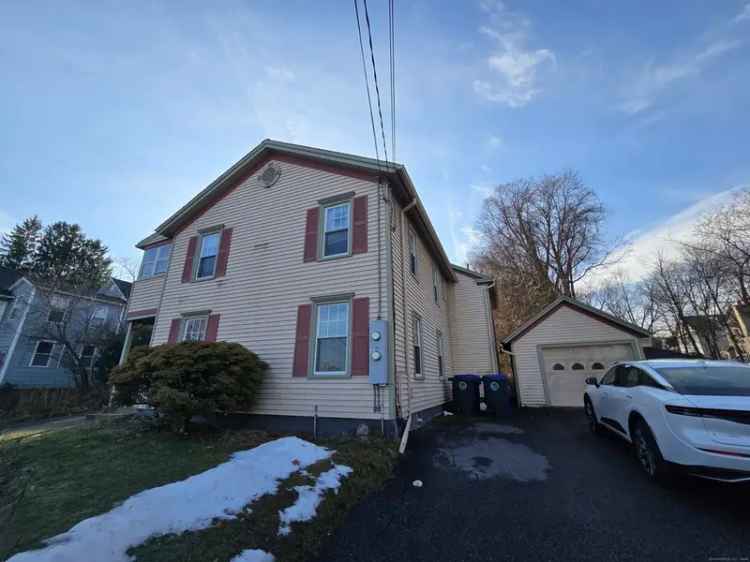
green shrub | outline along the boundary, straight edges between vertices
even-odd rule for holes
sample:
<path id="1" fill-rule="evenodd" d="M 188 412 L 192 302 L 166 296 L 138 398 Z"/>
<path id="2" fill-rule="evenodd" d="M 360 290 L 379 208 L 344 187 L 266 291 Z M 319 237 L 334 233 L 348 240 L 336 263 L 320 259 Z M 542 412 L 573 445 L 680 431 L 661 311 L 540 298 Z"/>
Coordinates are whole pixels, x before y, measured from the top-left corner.
<path id="1" fill-rule="evenodd" d="M 184 433 L 192 416 L 249 409 L 255 400 L 264 374 L 269 366 L 240 344 L 221 342 L 184 342 L 176 344 L 166 344 L 152 348 L 142 347 L 132 349 L 125 363 L 112 371 L 109 381 L 116 386 L 115 400 L 117 404 L 126 405 L 144 403 L 154 407 L 160 414 L 165 416 L 174 429 Z"/>

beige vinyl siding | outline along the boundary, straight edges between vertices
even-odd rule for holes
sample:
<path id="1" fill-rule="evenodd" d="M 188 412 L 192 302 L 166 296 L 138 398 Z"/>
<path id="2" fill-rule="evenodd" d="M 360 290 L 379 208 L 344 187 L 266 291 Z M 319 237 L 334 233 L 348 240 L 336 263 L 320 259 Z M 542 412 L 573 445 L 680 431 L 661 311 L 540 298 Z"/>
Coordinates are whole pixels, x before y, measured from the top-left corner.
<path id="1" fill-rule="evenodd" d="M 452 332 L 451 344 L 453 352 L 453 366 L 455 374 L 471 373 L 481 375 L 497 373 L 497 363 L 491 311 L 487 286 L 478 285 L 476 279 L 459 271 L 455 271 L 458 281 L 453 288 L 453 297 L 451 301 Z"/>
<path id="2" fill-rule="evenodd" d="M 631 342 L 635 345 L 639 346 L 639 339 L 620 329 L 563 305 L 540 322 L 525 334 L 513 341 L 511 350 L 515 354 L 513 358 L 520 402 L 524 406 L 546 406 L 546 400 L 538 350 L 540 345 L 580 344 L 602 342 Z"/>
<path id="3" fill-rule="evenodd" d="M 131 294 L 128 305 L 128 311 L 137 311 L 156 308 L 158 310 L 164 283 L 165 275 L 159 275 L 159 276 L 138 280 L 134 282 L 131 290 Z"/>
<path id="4" fill-rule="evenodd" d="M 437 406 L 450 400 L 448 377 L 453 373 L 450 345 L 449 303 L 451 296 L 451 283 L 441 277 L 443 284 L 439 305 L 434 303 L 432 288 L 433 259 L 419 236 L 417 236 L 417 279 L 412 275 L 409 267 L 408 226 L 404 230 L 405 234 L 402 239 L 401 208 L 394 203 L 395 226 L 392 233 L 394 296 L 394 306 L 396 310 L 395 335 L 395 361 L 401 417 Z M 412 320 L 414 312 L 422 318 L 422 377 L 414 377 Z M 444 367 L 444 376 L 440 377 L 438 371 L 437 346 L 437 329 L 443 333 Z M 402 296 L 405 285 L 405 312 L 402 306 Z M 406 328 L 406 341 L 403 337 Z M 403 259 L 406 263 L 402 270 Z"/>
<path id="5" fill-rule="evenodd" d="M 376 318 L 378 301 L 378 273 L 377 184 L 276 160 L 282 171 L 279 181 L 270 188 L 263 188 L 257 181 L 259 170 L 175 236 L 168 276 L 152 341 L 154 345 L 166 342 L 171 320 L 189 312 L 210 310 L 212 314 L 220 314 L 217 339 L 238 342 L 260 355 L 271 367 L 261 388 L 259 402 L 252 412 L 263 414 L 311 416 L 316 404 L 320 416 L 378 419 L 382 414 L 373 412 L 373 389 L 365 375 L 339 380 L 315 380 L 291 377 L 298 305 L 311 303 L 311 297 L 354 293 L 354 297 L 370 297 L 370 319 Z M 318 200 L 347 192 L 368 196 L 368 253 L 304 264 L 303 257 L 306 210 L 318 205 Z M 187 283 L 180 282 L 189 239 L 201 230 L 219 225 L 233 229 L 227 272 L 223 278 Z M 382 275 L 383 314 L 388 317 L 386 278 Z M 386 417 L 392 417 L 387 390 L 382 396 Z M 383 261 L 385 265 L 385 245 L 383 240 Z"/>

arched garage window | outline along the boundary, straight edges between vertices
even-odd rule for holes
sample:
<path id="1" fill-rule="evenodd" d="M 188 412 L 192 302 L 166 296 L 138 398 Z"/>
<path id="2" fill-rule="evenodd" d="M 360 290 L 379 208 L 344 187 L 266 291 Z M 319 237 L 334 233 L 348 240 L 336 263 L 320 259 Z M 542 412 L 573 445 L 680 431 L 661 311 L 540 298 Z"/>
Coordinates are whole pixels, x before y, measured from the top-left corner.
<path id="1" fill-rule="evenodd" d="M 566 368 L 560 363 L 555 363 L 552 368 L 553 370 L 558 371 L 564 370 Z"/>
<path id="2" fill-rule="evenodd" d="M 571 369 L 575 371 L 582 370 L 584 370 L 585 369 L 582 363 L 577 362 L 572 365 Z"/>
<path id="3" fill-rule="evenodd" d="M 591 367 L 592 370 L 602 370 L 604 369 L 604 365 L 600 362 L 594 362 Z"/>

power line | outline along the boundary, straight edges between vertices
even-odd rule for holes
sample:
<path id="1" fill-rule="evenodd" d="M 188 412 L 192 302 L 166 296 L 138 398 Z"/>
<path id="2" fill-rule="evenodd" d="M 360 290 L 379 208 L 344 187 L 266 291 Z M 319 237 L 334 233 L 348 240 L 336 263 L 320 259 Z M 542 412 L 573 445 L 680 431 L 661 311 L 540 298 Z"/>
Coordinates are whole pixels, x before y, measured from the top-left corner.
<path id="1" fill-rule="evenodd" d="M 389 0 L 389 34 L 390 68 L 390 84 L 391 106 L 391 154 L 393 161 L 396 161 L 396 108 L 395 85 L 395 21 L 394 0 Z"/>
<path id="2" fill-rule="evenodd" d="M 380 95 L 376 67 L 372 37 L 371 27 L 368 8 L 367 5 L 367 0 L 363 0 L 363 3 L 365 11 L 365 18 L 367 27 L 371 59 L 374 79 L 380 124 L 383 146 L 384 156 L 387 163 L 388 161 L 388 156 L 384 130 Z"/>
<path id="3" fill-rule="evenodd" d="M 362 37 L 361 27 L 358 6 L 358 0 L 354 0 L 355 13 L 356 17 L 361 55 L 364 76 L 371 124 L 376 157 L 379 163 L 379 152 L 376 132 L 373 113 L 369 83 L 369 79 L 366 62 Z"/>

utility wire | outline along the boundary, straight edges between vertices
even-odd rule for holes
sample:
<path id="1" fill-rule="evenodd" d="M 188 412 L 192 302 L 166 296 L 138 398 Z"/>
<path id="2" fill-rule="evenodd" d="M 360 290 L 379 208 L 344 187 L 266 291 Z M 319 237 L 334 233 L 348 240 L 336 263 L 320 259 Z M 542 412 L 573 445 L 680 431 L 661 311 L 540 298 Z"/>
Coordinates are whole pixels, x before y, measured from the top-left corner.
<path id="1" fill-rule="evenodd" d="M 384 130 L 381 103 L 374 53 L 371 26 L 367 4 L 367 0 L 363 0 L 363 2 L 365 13 L 365 18 L 367 27 L 370 51 L 375 87 L 378 110 L 383 146 L 385 161 L 388 162 L 388 156 Z"/>
<path id="2" fill-rule="evenodd" d="M 393 161 L 396 161 L 396 107 L 395 84 L 395 21 L 394 0 L 389 0 L 389 40 L 390 62 L 390 74 L 391 118 L 391 156 Z"/>
<path id="3" fill-rule="evenodd" d="M 379 155 L 379 151 L 374 119 L 371 97 L 368 72 L 366 62 L 363 43 L 358 5 L 358 0 L 354 0 L 355 13 L 357 22 L 358 33 L 365 83 L 372 130 L 376 159 L 379 165 L 380 160 Z"/>

